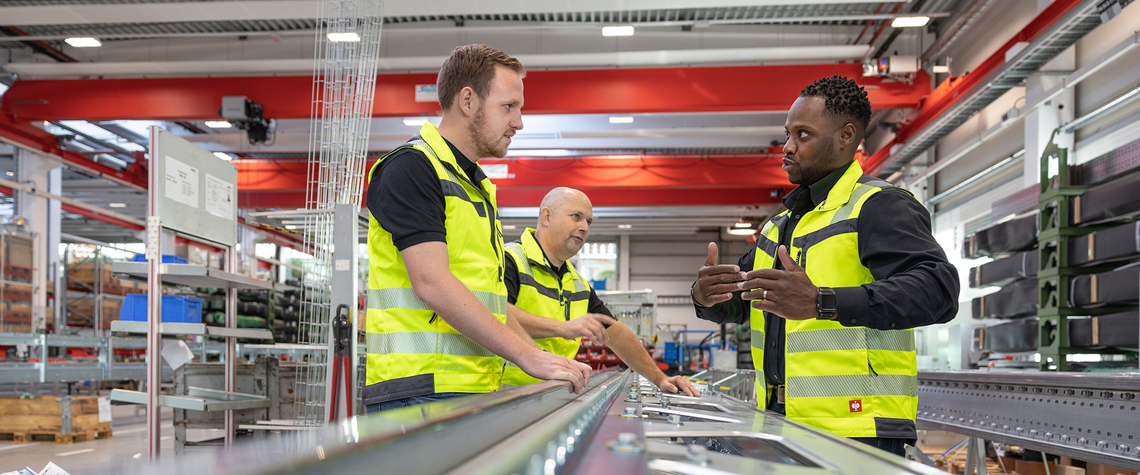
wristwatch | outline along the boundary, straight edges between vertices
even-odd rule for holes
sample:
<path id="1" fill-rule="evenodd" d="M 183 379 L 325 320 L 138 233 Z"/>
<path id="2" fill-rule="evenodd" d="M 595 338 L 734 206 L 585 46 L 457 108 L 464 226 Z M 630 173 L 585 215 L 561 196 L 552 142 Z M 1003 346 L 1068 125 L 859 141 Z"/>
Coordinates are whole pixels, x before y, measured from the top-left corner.
<path id="1" fill-rule="evenodd" d="M 834 320 L 837 312 L 837 298 L 833 289 L 825 287 L 819 287 L 817 295 L 817 304 L 818 320 Z"/>

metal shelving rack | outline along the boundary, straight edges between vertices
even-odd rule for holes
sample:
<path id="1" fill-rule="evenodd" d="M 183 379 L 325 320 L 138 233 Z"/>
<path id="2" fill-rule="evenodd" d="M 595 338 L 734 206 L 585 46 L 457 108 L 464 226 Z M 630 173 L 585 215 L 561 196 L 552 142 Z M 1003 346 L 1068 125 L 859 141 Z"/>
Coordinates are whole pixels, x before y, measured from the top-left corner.
<path id="1" fill-rule="evenodd" d="M 236 392 L 236 338 L 272 338 L 268 330 L 236 328 L 237 288 L 270 289 L 273 283 L 249 278 L 232 272 L 237 266 L 236 167 L 158 127 L 151 127 L 146 254 L 147 262 L 122 262 L 112 264 L 112 274 L 146 280 L 148 285 L 148 320 L 144 322 L 118 321 L 112 324 L 112 333 L 143 333 L 147 335 L 147 387 L 145 392 L 118 390 L 112 391 L 111 400 L 118 403 L 147 404 L 148 459 L 156 462 L 160 449 L 161 422 L 159 407 L 166 406 L 195 410 L 225 410 L 225 447 L 233 447 L 236 425 L 233 410 L 267 406 L 269 401 L 259 397 Z M 164 335 L 199 335 L 225 338 L 225 386 L 224 390 L 194 389 L 191 396 L 162 396 L 157 381 L 161 380 L 161 344 Z M 224 288 L 226 301 L 226 326 L 222 328 L 196 324 L 161 322 L 163 284 Z M 188 238 L 223 248 L 226 272 L 199 265 L 162 263 L 162 231 L 181 233 Z"/>
<path id="2" fill-rule="evenodd" d="M 1040 356 L 1039 369 L 1043 371 L 1068 371 L 1067 354 L 1102 354 L 1106 351 L 1069 347 L 1069 317 L 1099 315 L 1120 311 L 1120 307 L 1075 308 L 1070 305 L 1071 280 L 1078 275 L 1091 274 L 1111 270 L 1114 266 L 1075 267 L 1069 265 L 1070 239 L 1104 229 L 1111 226 L 1073 226 L 1073 204 L 1071 199 L 1082 194 L 1092 187 L 1073 184 L 1067 149 L 1057 146 L 1054 140 L 1060 129 L 1054 131 L 1047 146 L 1040 157 L 1038 232 L 1038 307 L 1039 329 L 1038 352 Z"/>

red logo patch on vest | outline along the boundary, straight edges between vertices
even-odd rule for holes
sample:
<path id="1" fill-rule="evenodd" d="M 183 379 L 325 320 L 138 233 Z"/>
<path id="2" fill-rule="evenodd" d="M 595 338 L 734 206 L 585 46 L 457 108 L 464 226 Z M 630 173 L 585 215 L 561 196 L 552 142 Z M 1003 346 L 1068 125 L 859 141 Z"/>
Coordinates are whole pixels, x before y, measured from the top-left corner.
<path id="1" fill-rule="evenodd" d="M 853 413 L 858 412 L 862 412 L 863 406 L 860 399 L 854 400 L 849 400 L 849 410 Z"/>

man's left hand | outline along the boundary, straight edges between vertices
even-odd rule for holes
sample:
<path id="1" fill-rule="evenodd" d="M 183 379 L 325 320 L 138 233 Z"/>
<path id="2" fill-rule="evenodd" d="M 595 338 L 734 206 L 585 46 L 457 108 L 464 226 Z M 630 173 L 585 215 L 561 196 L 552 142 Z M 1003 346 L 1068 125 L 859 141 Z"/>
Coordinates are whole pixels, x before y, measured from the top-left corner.
<path id="1" fill-rule="evenodd" d="M 752 307 L 768 312 L 790 320 L 806 320 L 818 317 L 817 301 L 818 289 L 800 266 L 791 258 L 785 246 L 779 246 L 777 254 L 785 270 L 769 269 L 761 269 L 748 272 L 743 287 L 748 290 L 741 294 L 742 299 L 752 301 Z"/>
<path id="2" fill-rule="evenodd" d="M 698 397 L 700 396 L 698 391 L 693 387 L 691 383 L 686 377 L 678 375 L 664 379 L 658 386 L 661 391 L 674 394 L 678 393 L 689 396 Z"/>

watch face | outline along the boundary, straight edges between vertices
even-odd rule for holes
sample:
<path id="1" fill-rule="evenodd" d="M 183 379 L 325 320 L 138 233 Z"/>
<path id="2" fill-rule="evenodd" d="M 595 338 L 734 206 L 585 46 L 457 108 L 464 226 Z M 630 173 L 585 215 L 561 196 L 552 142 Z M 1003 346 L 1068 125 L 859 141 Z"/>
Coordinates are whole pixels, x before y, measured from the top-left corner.
<path id="1" fill-rule="evenodd" d="M 822 295 L 822 300 L 821 304 L 823 310 L 831 312 L 835 311 L 837 304 L 837 297 L 833 294 L 828 294 L 826 293 Z"/>

